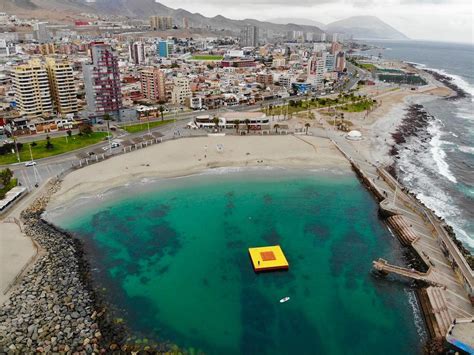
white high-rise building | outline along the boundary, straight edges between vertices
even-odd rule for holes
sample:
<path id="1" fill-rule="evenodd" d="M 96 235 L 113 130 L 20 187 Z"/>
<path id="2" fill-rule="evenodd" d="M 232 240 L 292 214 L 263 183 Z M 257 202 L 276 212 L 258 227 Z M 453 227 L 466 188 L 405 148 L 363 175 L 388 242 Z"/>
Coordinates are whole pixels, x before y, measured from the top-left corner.
<path id="1" fill-rule="evenodd" d="M 137 65 L 142 64 L 144 64 L 145 60 L 145 47 L 143 42 L 137 42 L 133 43 L 129 43 L 129 61 Z"/>
<path id="2" fill-rule="evenodd" d="M 47 29 L 47 22 L 38 22 L 33 25 L 33 29 L 34 37 L 39 43 L 43 43 L 48 41 L 51 39 L 49 33 Z"/>
<path id="3" fill-rule="evenodd" d="M 308 66 L 308 81 L 318 90 L 323 90 L 324 86 L 325 60 L 321 52 L 312 57 L 309 61 Z"/>
<path id="4" fill-rule="evenodd" d="M 21 113 L 29 118 L 47 117 L 51 115 L 53 110 L 50 90 L 47 72 L 45 68 L 38 59 L 32 60 L 27 64 L 20 65 L 14 68 L 12 74 L 13 87 L 15 94 L 15 100 Z"/>
<path id="5" fill-rule="evenodd" d="M 243 30 L 242 28 L 241 35 L 241 47 L 254 47 L 258 46 L 259 42 L 259 28 L 253 25 L 246 25 Z"/>

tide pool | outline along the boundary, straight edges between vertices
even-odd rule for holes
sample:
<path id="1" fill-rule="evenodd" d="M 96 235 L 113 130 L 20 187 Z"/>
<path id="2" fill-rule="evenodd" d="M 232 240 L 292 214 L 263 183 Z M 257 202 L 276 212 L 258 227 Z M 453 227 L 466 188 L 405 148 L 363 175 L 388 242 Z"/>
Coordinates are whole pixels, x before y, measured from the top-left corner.
<path id="1" fill-rule="evenodd" d="M 137 337 L 175 343 L 179 348 L 213 354 L 406 354 L 420 353 L 423 331 L 413 300 L 413 292 L 404 284 L 378 278 L 371 274 L 371 261 L 381 256 L 395 263 L 403 264 L 399 244 L 377 217 L 377 204 L 352 173 L 290 171 L 277 169 L 208 174 L 130 185 L 98 197 L 90 198 L 78 208 L 67 207 L 55 215 L 55 223 L 83 240 L 97 287 L 105 288 L 107 300 L 116 306 L 116 317 L 122 317 Z M 254 274 L 247 248 L 280 244 L 290 265 L 288 272 Z M 278 300 L 289 295 L 290 301 L 282 304 Z"/>

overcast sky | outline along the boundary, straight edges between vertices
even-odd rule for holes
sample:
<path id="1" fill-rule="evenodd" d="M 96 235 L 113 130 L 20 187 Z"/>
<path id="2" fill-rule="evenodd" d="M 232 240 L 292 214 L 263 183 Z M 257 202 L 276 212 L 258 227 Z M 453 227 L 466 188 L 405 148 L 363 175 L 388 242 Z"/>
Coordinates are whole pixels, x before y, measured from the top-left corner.
<path id="1" fill-rule="evenodd" d="M 275 18 L 304 18 L 327 23 L 347 17 L 357 15 L 375 15 L 413 39 L 421 39 L 472 43 L 474 34 L 473 19 L 473 13 L 474 9 L 473 0 L 299 0 L 293 1 L 285 0 L 161 0 L 159 2 L 173 8 L 183 8 L 191 12 L 197 12 L 210 17 L 220 14 L 227 17 L 235 19 L 253 18 L 260 20 L 267 20 Z"/>

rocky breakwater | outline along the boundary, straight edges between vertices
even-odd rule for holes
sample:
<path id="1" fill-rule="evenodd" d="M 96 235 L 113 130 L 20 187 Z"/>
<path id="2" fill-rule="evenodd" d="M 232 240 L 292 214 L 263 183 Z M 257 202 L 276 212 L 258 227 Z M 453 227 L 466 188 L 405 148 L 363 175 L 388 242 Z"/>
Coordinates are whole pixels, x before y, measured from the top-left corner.
<path id="1" fill-rule="evenodd" d="M 84 352 L 88 353 L 99 352 L 105 344 L 99 326 L 100 313 L 96 312 L 93 294 L 86 285 L 81 259 L 78 255 L 80 248 L 76 241 L 41 219 L 42 214 L 51 194 L 57 190 L 59 182 L 49 184 L 46 194 L 36 200 L 29 208 L 22 212 L 25 233 L 39 244 L 44 251 L 12 292 L 8 300 L 0 308 L 0 352 L 13 353 L 21 353 Z"/>

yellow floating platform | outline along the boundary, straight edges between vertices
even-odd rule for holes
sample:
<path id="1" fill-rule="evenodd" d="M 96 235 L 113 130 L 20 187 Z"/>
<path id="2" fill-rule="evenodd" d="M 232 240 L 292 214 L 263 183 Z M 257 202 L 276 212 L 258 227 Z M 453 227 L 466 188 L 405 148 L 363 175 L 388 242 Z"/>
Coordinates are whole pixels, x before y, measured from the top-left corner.
<path id="1" fill-rule="evenodd" d="M 278 245 L 274 246 L 258 247 L 253 248 L 249 248 L 249 254 L 252 261 L 253 267 L 256 272 L 264 271 L 279 270 L 287 270 L 289 266 L 288 262 L 280 246 Z"/>

